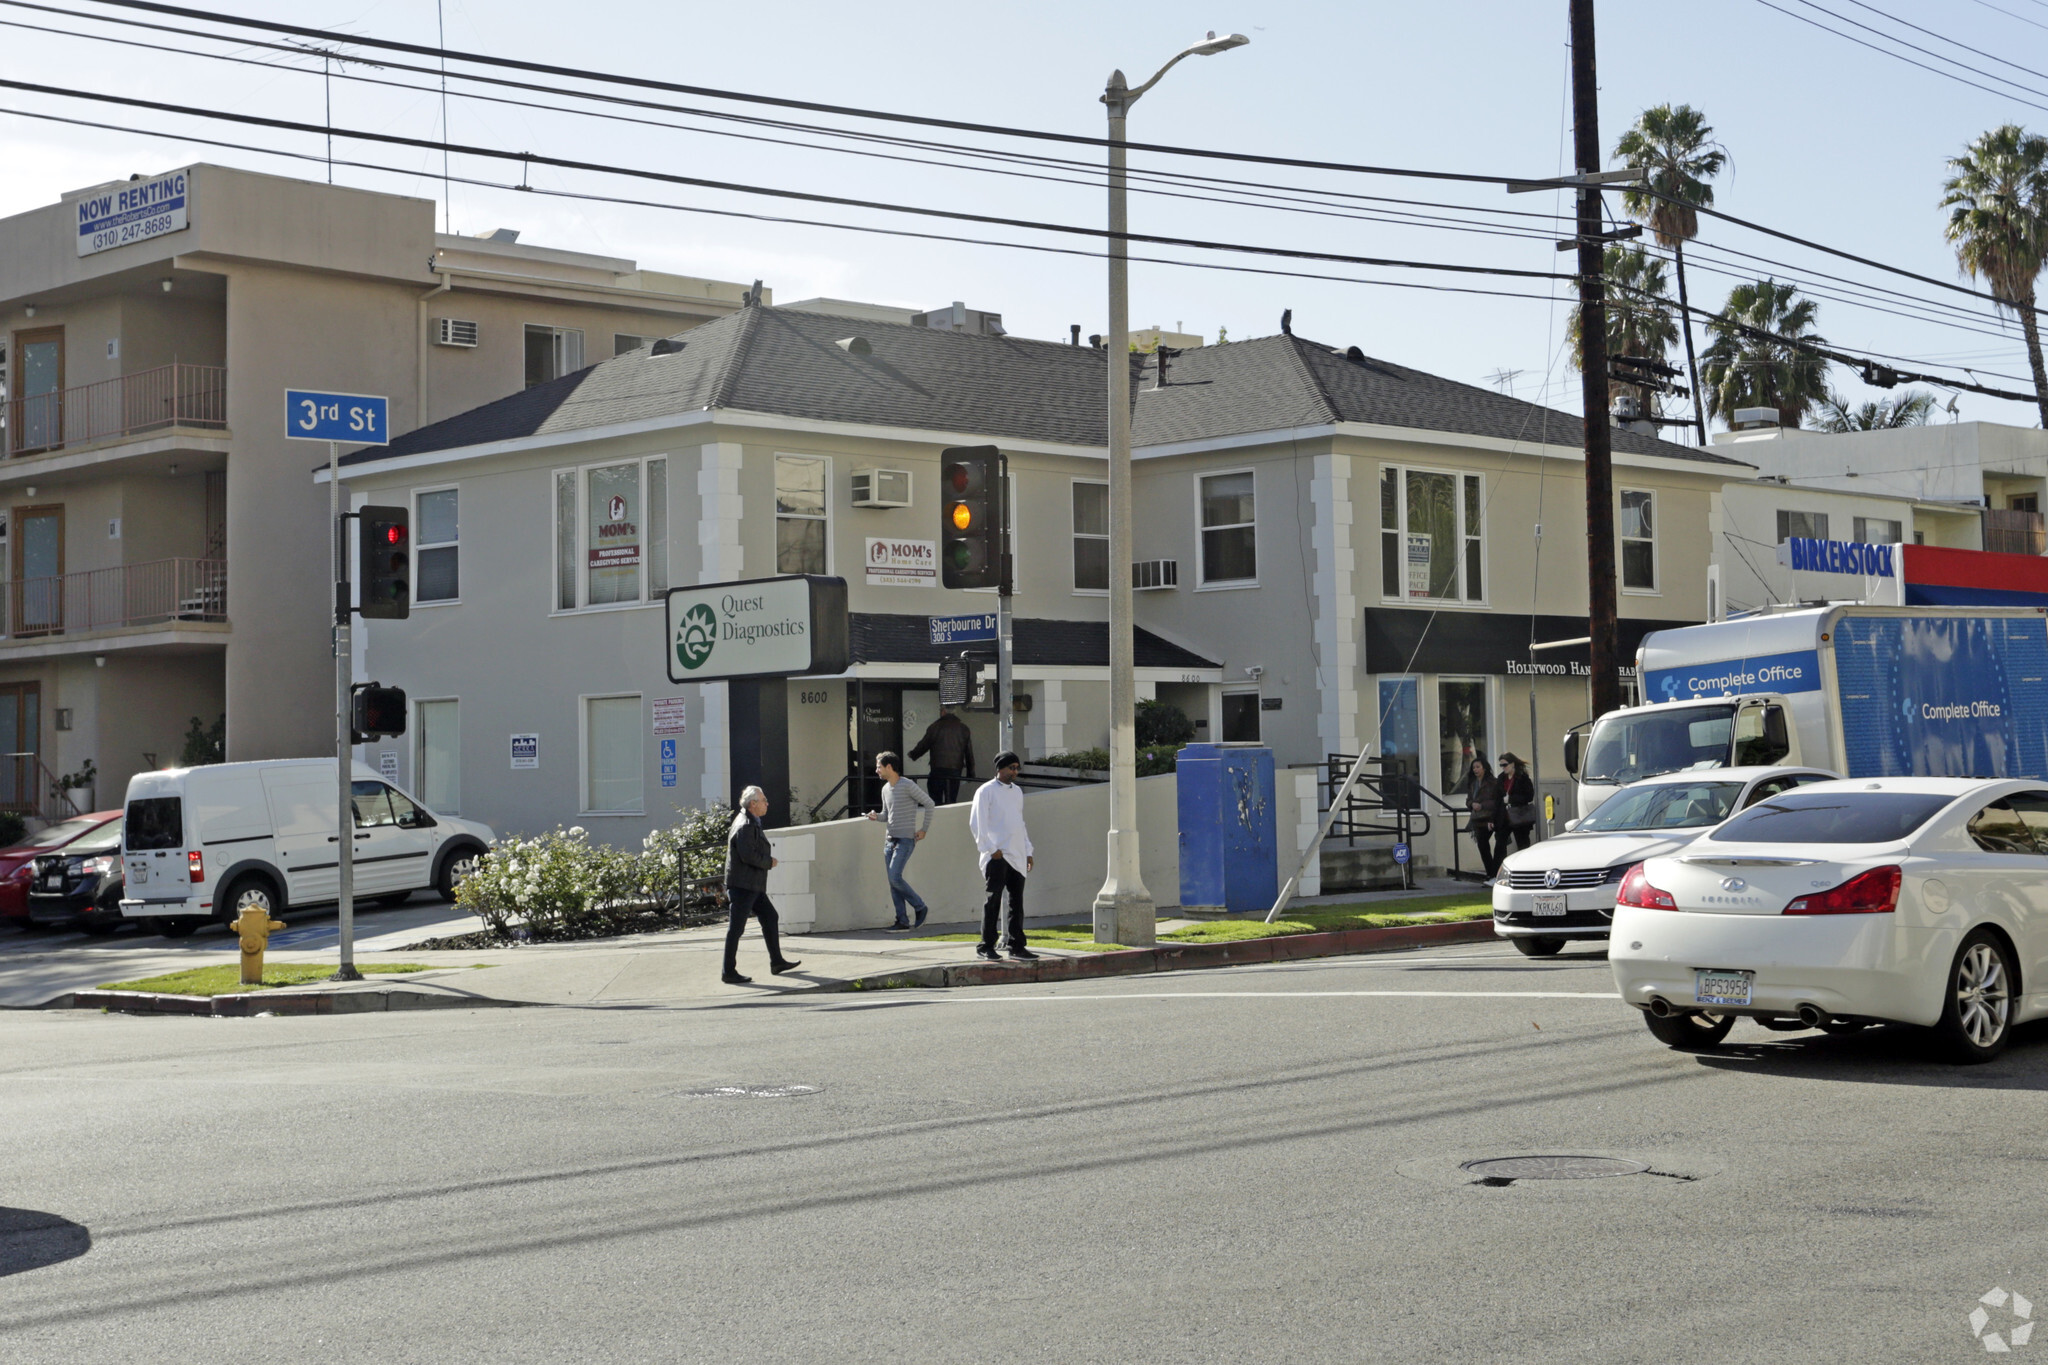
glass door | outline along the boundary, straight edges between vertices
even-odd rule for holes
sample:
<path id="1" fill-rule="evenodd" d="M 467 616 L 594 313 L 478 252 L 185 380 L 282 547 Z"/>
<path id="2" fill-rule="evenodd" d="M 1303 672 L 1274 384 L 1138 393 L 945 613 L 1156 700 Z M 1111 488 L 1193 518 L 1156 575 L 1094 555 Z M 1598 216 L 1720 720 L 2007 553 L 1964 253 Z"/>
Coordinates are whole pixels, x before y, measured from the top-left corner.
<path id="1" fill-rule="evenodd" d="M 1378 684 L 1378 724 L 1383 780 L 1383 806 L 1388 809 L 1418 810 L 1421 804 L 1417 786 L 1419 782 L 1420 726 L 1417 681 L 1412 678 L 1384 678 Z"/>
<path id="2" fill-rule="evenodd" d="M 53 633 L 62 628 L 63 507 L 16 507 L 12 519 L 12 596 L 10 616 L 14 634 L 25 635 Z"/>
<path id="3" fill-rule="evenodd" d="M 850 730 L 853 745 L 848 782 L 849 813 L 856 814 L 880 808 L 880 784 L 873 771 L 875 756 L 885 750 L 902 753 L 904 728 L 903 718 L 904 690 L 900 684 L 861 681 L 849 690 L 855 712 Z"/>
<path id="4" fill-rule="evenodd" d="M 14 338 L 18 362 L 18 387 L 12 407 L 12 452 L 16 454 L 56 447 L 62 443 L 63 371 L 63 328 L 18 332 Z"/>
<path id="5" fill-rule="evenodd" d="M 0 809 L 23 813 L 34 813 L 39 789 L 39 683 L 0 684 Z"/>
<path id="6" fill-rule="evenodd" d="M 1438 682 L 1439 775 L 1440 790 L 1447 798 L 1469 794 L 1472 782 L 1470 767 L 1476 759 L 1492 763 L 1488 718 L 1488 681 L 1483 678 L 1441 678 Z"/>

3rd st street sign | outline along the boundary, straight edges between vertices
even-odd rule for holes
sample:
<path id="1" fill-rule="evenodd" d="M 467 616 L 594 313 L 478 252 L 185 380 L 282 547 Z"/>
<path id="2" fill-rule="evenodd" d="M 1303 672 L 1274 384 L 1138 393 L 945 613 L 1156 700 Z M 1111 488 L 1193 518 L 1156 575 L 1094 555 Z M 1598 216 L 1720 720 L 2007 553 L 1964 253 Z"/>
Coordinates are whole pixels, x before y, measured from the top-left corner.
<path id="1" fill-rule="evenodd" d="M 837 674 L 851 663 L 846 580 L 840 578 L 800 575 L 672 589 L 667 596 L 665 652 L 668 679 L 676 683 Z"/>

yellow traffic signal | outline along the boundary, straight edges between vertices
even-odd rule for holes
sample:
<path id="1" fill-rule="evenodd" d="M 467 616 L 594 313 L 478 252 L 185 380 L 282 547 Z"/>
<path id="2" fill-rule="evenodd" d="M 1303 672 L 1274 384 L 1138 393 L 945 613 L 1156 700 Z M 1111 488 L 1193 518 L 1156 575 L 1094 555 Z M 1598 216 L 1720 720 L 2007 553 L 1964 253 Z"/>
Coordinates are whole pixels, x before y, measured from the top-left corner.
<path id="1" fill-rule="evenodd" d="M 965 502 L 954 505 L 950 516 L 954 526 L 959 530 L 964 532 L 970 529 L 973 519 L 972 509 Z"/>

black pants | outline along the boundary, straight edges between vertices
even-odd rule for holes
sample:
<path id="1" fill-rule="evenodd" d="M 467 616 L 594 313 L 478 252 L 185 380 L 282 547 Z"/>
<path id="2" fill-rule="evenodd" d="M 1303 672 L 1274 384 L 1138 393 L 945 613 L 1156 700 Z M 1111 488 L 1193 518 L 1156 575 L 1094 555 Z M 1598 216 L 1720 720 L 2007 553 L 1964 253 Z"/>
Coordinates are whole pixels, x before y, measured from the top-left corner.
<path id="1" fill-rule="evenodd" d="M 1490 880 L 1496 875 L 1505 856 L 1508 834 L 1505 825 L 1474 820 L 1470 826 L 1470 832 L 1479 851 L 1485 877 Z"/>
<path id="2" fill-rule="evenodd" d="M 1533 822 L 1526 824 L 1515 824 L 1511 823 L 1508 827 L 1508 832 L 1512 838 L 1517 851 L 1526 850 L 1531 844 L 1534 826 Z M 1502 849 L 1504 856 L 1506 848 Z"/>
<path id="3" fill-rule="evenodd" d="M 785 960 L 779 949 L 779 916 L 764 890 L 729 889 L 730 919 L 725 943 L 724 972 L 729 975 L 737 973 L 737 951 L 749 916 L 758 918 L 771 966 L 778 965 Z"/>
<path id="4" fill-rule="evenodd" d="M 955 803 L 959 798 L 961 774 L 959 770 L 944 770 L 935 768 L 929 771 L 926 783 L 927 791 L 935 805 L 945 805 Z"/>
<path id="5" fill-rule="evenodd" d="M 981 943 L 983 947 L 993 949 L 997 946 L 999 906 L 1007 889 L 1009 901 L 1007 932 L 1007 946 L 1014 951 L 1026 948 L 1022 902 L 1025 880 L 1023 871 L 1014 867 L 1005 859 L 992 858 L 985 869 L 986 898 L 984 905 Z"/>

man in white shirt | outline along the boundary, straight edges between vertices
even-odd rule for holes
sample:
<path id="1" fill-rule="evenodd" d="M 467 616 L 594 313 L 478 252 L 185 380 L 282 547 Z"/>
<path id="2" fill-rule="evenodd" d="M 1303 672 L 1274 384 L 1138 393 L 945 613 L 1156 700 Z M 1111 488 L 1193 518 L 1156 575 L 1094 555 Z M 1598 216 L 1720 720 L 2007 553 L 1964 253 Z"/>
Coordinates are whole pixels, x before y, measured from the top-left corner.
<path id="1" fill-rule="evenodd" d="M 995 756 L 996 780 L 981 785 L 973 799 L 968 825 L 976 841 L 986 889 L 981 942 L 976 955 L 987 960 L 1001 960 L 997 949 L 999 908 L 1006 890 L 1009 902 L 1006 942 L 1011 959 L 1034 960 L 1038 956 L 1027 948 L 1023 919 L 1022 898 L 1026 876 L 1033 866 L 1032 848 L 1023 816 L 1024 793 L 1017 783 L 1022 761 L 1015 752 L 1006 751 Z"/>

